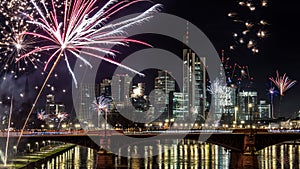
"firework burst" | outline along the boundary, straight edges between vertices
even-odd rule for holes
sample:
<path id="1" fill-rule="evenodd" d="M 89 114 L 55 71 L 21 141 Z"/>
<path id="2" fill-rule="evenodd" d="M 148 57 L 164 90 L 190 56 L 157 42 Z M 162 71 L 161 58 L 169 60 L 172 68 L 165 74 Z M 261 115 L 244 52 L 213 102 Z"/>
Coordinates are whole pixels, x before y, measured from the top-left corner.
<path id="1" fill-rule="evenodd" d="M 30 111 L 28 116 L 29 117 L 49 78 L 60 60 L 64 59 L 68 70 L 73 78 L 75 85 L 77 85 L 76 79 L 69 62 L 69 57 L 74 57 L 80 60 L 87 65 L 92 67 L 91 63 L 80 54 L 88 55 L 92 57 L 98 58 L 126 69 L 142 76 L 144 75 L 107 57 L 107 55 L 113 56 L 119 52 L 106 47 L 106 45 L 122 45 L 126 46 L 131 42 L 150 46 L 152 46 L 144 42 L 132 39 L 126 38 L 126 29 L 149 20 L 153 15 L 153 13 L 158 12 L 161 6 L 160 4 L 155 4 L 147 10 L 133 18 L 131 18 L 115 23 L 108 23 L 109 19 L 115 14 L 134 4 L 142 2 L 150 2 L 146 0 L 119 1 L 115 0 L 110 0 L 104 5 L 100 7 L 96 5 L 97 0 L 73 0 L 55 1 L 53 0 L 48 4 L 43 1 L 37 2 L 35 0 L 31 0 L 38 17 L 37 18 L 27 15 L 28 21 L 27 22 L 40 29 L 35 32 L 28 31 L 22 34 L 26 35 L 36 37 L 41 41 L 37 47 L 18 58 L 17 62 L 26 58 L 35 53 L 39 53 L 43 52 L 47 58 L 45 63 L 44 70 L 49 70 L 48 74 L 43 83 Z M 19 143 L 22 132 L 17 142 Z M 28 117 L 24 123 L 26 124 L 28 120 Z"/>
<path id="2" fill-rule="evenodd" d="M 28 16 L 29 21 L 28 22 L 41 29 L 41 32 L 25 32 L 24 35 L 27 35 L 37 37 L 45 42 L 44 45 L 40 46 L 21 56 L 16 60 L 18 61 L 26 58 L 32 54 L 52 51 L 47 59 L 45 63 L 44 70 L 45 72 L 49 66 L 50 68 L 50 73 L 60 59 L 64 58 L 68 69 L 73 78 L 75 85 L 77 85 L 76 79 L 69 62 L 69 57 L 74 56 L 88 65 L 92 67 L 91 63 L 79 54 L 79 53 L 101 59 L 143 76 L 144 75 L 128 67 L 106 57 L 106 55 L 114 56 L 117 51 L 104 47 L 108 45 L 128 45 L 129 42 L 139 43 L 150 46 L 149 44 L 133 39 L 129 39 L 124 36 L 126 28 L 143 22 L 150 19 L 153 12 L 157 12 L 160 6 L 161 5 L 155 5 L 139 16 L 116 23 L 112 24 L 106 24 L 109 18 L 114 14 L 120 11 L 130 5 L 143 1 L 143 0 L 126 1 L 116 2 L 116 0 L 111 0 L 105 5 L 97 11 L 95 6 L 96 0 L 89 0 L 85 1 L 79 0 L 66 0 L 60 4 L 54 0 L 48 9 L 46 4 L 42 0 L 40 4 L 32 0 L 31 1 L 32 3 L 37 10 L 39 17 L 38 19 Z M 49 64 L 53 63 L 52 66 Z"/>
<path id="3" fill-rule="evenodd" d="M 16 60 L 21 56 L 30 50 L 34 49 L 34 44 L 36 42 L 34 37 L 30 37 L 24 34 L 30 27 L 29 23 L 26 23 L 25 19 L 25 15 L 22 14 L 21 11 L 25 12 L 32 16 L 32 8 L 29 2 L 25 1 L 21 1 L 13 0 L 11 1 L 5 0 L 1 1 L 0 12 L 0 17 L 1 15 L 3 20 L 0 24 L 1 25 L 0 30 L 0 65 L 1 69 L 0 72 L 10 73 L 15 75 L 17 78 L 17 74 L 25 71 L 27 66 L 29 63 L 33 64 L 36 69 L 37 67 L 38 59 L 38 54 L 34 54 L 37 56 L 29 55 L 21 64 L 20 62 L 15 64 Z"/>
<path id="4" fill-rule="evenodd" d="M 226 78 L 227 83 L 235 87 L 243 87 L 248 88 L 252 86 L 254 79 L 250 72 L 249 67 L 246 65 L 240 65 L 240 64 L 236 62 L 232 62 L 230 57 L 225 57 L 224 54 L 224 50 L 222 50 L 222 62 L 224 67 Z"/>
<path id="5" fill-rule="evenodd" d="M 98 97 L 93 101 L 92 106 L 93 110 L 99 112 L 103 111 L 108 108 L 108 106 L 110 102 L 110 100 L 103 96 L 100 96 Z"/>
<path id="6" fill-rule="evenodd" d="M 280 108 L 282 100 L 282 96 L 283 97 L 285 92 L 289 89 L 296 84 L 297 81 L 296 80 L 292 80 L 288 78 L 288 75 L 287 77 L 285 72 L 282 77 L 281 75 L 280 77 L 278 70 L 276 72 L 276 78 L 272 77 L 269 78 L 274 84 L 278 89 L 279 90 L 280 98 L 278 110 L 279 117 L 281 115 Z"/>
<path id="7" fill-rule="evenodd" d="M 265 0 L 241 0 L 243 1 L 238 1 L 238 8 L 239 10 L 228 13 L 228 17 L 235 23 L 239 24 L 239 29 L 232 33 L 232 34 L 234 41 L 234 43 L 228 47 L 232 50 L 236 50 L 239 46 L 243 46 L 250 50 L 253 53 L 259 53 L 259 46 L 264 39 L 269 36 L 268 29 L 268 23 L 264 18 L 260 17 L 263 16 L 262 11 L 268 6 L 268 2 Z"/>
<path id="8" fill-rule="evenodd" d="M 292 80 L 288 78 L 288 75 L 287 77 L 285 72 L 282 77 L 281 75 L 280 77 L 278 70 L 276 72 L 276 78 L 272 77 L 269 78 L 277 87 L 279 91 L 279 94 L 282 96 L 284 96 L 284 93 L 289 89 L 296 84 L 297 81 L 296 80 Z"/>
<path id="9" fill-rule="evenodd" d="M 92 105 L 92 109 L 98 113 L 98 126 L 99 128 L 101 124 L 100 123 L 100 115 L 104 113 L 105 112 L 107 116 L 107 114 L 107 110 L 110 103 L 110 100 L 106 98 L 107 97 L 100 95 L 102 96 L 97 97 L 93 102 Z M 105 120 L 107 120 L 107 117 L 106 118 Z"/>

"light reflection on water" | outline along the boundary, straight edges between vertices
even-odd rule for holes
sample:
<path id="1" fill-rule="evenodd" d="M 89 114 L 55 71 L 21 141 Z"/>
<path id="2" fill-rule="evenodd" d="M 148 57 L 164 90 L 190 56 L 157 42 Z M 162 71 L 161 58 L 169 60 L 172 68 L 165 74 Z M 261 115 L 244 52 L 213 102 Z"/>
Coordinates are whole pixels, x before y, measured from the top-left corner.
<path id="1" fill-rule="evenodd" d="M 111 168 L 120 169 L 127 168 L 164 169 L 227 169 L 230 165 L 230 152 L 220 146 L 209 144 L 199 144 L 191 141 L 177 144 L 158 144 L 157 148 L 160 153 L 158 155 L 152 156 L 154 147 L 148 146 L 143 147 L 142 155 L 139 152 L 140 148 L 135 146 L 130 146 L 125 149 L 118 151 L 128 151 L 129 157 L 121 157 L 117 155 L 110 156 L 109 158 L 101 159 L 104 157 L 97 156 L 97 153 L 91 149 L 78 146 L 60 155 L 37 167 L 37 168 L 48 169 L 80 169 L 84 168 L 89 169 L 100 168 Z M 284 169 L 288 168 L 293 169 L 300 168 L 299 156 L 300 152 L 300 145 L 284 144 L 281 145 L 275 145 L 264 149 L 259 152 L 258 160 L 260 169 Z M 104 167 L 105 164 L 109 164 L 108 166 Z"/>
<path id="2" fill-rule="evenodd" d="M 268 169 L 272 168 L 281 169 L 299 169 L 300 167 L 300 155 L 299 157 L 300 151 L 300 145 L 296 144 L 282 144 L 280 145 L 279 145 L 268 147 L 260 151 L 259 159 L 260 167 L 262 169 Z"/>

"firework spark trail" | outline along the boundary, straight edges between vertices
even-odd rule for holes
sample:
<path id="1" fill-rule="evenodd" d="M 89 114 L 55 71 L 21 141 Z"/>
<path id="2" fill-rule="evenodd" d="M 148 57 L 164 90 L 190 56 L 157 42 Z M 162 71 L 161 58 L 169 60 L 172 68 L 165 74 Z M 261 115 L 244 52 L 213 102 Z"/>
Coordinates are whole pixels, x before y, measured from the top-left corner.
<path id="1" fill-rule="evenodd" d="M 40 46 L 19 57 L 16 62 L 26 58 L 35 53 L 54 51 L 52 53 L 46 62 L 44 69 L 45 71 L 50 64 L 51 66 L 50 70 L 41 87 L 39 92 L 27 117 L 18 140 L 17 145 L 19 144 L 22 135 L 29 118 L 50 76 L 60 60 L 63 56 L 67 66 L 68 70 L 72 76 L 74 82 L 77 87 L 77 84 L 74 73 L 72 72 L 68 58 L 69 56 L 73 56 L 87 64 L 91 67 L 91 64 L 83 57 L 78 54 L 79 51 L 87 55 L 101 59 L 126 69 L 142 76 L 145 75 L 106 57 L 105 55 L 115 56 L 115 52 L 108 48 L 99 47 L 98 45 L 122 45 L 127 46 L 129 42 L 138 43 L 143 45 L 152 46 L 144 42 L 132 39 L 128 39 L 125 35 L 126 33 L 126 29 L 134 25 L 137 25 L 149 20 L 152 16 L 152 14 L 158 12 L 161 6 L 160 4 L 156 4 L 138 16 L 116 23 L 106 24 L 107 20 L 114 14 L 122 10 L 126 7 L 139 2 L 150 2 L 146 0 L 141 0 L 123 1 L 119 2 L 115 0 L 111 0 L 98 10 L 95 6 L 96 0 L 66 0 L 60 4 L 56 4 L 57 1 L 51 0 L 51 8 L 47 8 L 47 4 L 42 3 L 42 8 L 33 0 L 31 2 L 37 11 L 39 18 L 34 20 L 34 17 L 28 16 L 29 21 L 28 22 L 41 29 L 41 32 L 26 32 L 23 34 L 33 36 L 45 41 L 46 45 L 40 44 Z M 92 52 L 101 52 L 104 56 L 99 56 Z M 55 59 L 54 63 L 51 65 L 51 62 Z"/>

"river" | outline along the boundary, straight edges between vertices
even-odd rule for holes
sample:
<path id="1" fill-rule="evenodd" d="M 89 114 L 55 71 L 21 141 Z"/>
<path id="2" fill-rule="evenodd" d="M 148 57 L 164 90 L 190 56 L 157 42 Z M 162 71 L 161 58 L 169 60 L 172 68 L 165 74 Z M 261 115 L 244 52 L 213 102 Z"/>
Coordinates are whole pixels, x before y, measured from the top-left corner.
<path id="1" fill-rule="evenodd" d="M 97 154 L 94 150 L 88 148 L 77 146 L 51 159 L 37 167 L 39 169 L 79 169 L 110 168 L 120 169 L 129 168 L 162 169 L 229 169 L 231 165 L 230 164 L 231 152 L 221 147 L 216 145 L 203 143 L 203 144 L 196 143 L 192 141 L 185 141 L 184 143 L 164 144 L 157 144 L 156 148 L 161 152 L 156 155 L 152 154 L 154 148 L 145 146 L 142 153 L 137 153 L 136 149 L 139 147 L 129 146 L 127 148 L 119 151 L 128 151 L 128 157 L 123 157 L 111 154 L 101 155 Z M 268 147 L 260 151 L 257 157 L 258 161 L 258 168 L 263 169 L 295 169 L 300 168 L 300 146 L 297 144 L 287 144 L 276 145 Z"/>

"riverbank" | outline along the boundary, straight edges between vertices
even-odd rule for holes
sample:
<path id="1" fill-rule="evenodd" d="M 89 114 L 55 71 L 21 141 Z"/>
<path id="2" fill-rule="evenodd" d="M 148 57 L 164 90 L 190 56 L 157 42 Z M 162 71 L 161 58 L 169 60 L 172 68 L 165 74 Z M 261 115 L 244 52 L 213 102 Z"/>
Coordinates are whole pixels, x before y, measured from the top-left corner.
<path id="1" fill-rule="evenodd" d="M 33 169 L 36 163 L 42 163 L 47 160 L 61 153 L 70 149 L 74 148 L 77 145 L 71 144 L 65 144 L 57 146 L 56 146 L 49 149 L 32 153 L 26 154 L 27 155 L 18 156 L 12 159 L 10 159 L 9 158 L 8 163 L 5 167 L 3 164 L 0 165 L 0 169 L 4 168 L 7 169 Z"/>

